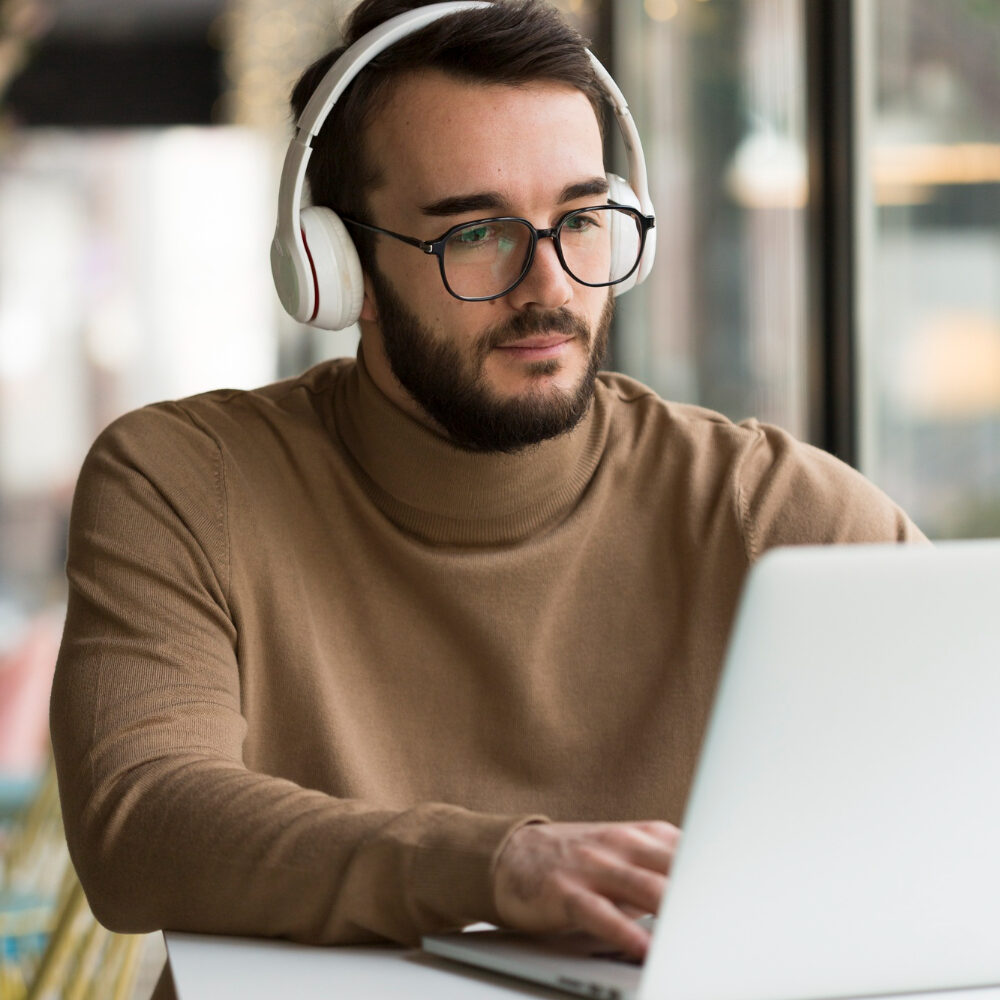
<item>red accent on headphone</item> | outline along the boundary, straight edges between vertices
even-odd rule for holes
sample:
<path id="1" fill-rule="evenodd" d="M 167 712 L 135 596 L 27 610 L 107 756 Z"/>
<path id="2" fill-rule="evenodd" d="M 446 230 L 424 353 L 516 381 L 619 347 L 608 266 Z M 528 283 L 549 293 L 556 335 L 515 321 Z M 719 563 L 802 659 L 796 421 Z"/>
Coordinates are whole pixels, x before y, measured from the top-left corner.
<path id="1" fill-rule="evenodd" d="M 319 291 L 317 274 L 315 265 L 309 248 L 304 229 L 300 229 L 304 245 L 311 270 L 313 282 L 315 304 L 313 312 L 308 321 L 310 323 L 315 320 L 318 314 L 319 306 Z"/>

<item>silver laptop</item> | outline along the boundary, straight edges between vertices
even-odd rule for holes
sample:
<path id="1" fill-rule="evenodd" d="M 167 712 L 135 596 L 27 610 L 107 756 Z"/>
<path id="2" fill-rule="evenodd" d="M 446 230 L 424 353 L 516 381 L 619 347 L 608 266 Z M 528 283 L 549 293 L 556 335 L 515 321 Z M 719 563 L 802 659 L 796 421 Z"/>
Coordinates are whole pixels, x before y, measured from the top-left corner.
<path id="1" fill-rule="evenodd" d="M 644 969 L 592 956 L 593 943 L 575 940 L 576 954 L 557 956 L 551 942 L 496 931 L 427 937 L 424 949 L 439 955 L 606 1000 L 822 1000 L 996 987 L 987 993 L 1000 999 L 1000 540 L 940 544 L 934 548 L 877 545 L 787 549 L 767 554 L 748 577 L 683 826 L 683 837 Z"/>

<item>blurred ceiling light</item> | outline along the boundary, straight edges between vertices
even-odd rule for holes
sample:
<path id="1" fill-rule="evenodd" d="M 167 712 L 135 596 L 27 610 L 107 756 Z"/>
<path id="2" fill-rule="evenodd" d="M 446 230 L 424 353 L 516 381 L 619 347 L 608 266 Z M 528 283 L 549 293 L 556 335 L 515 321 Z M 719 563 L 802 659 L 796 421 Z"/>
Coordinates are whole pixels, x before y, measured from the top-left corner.
<path id="1" fill-rule="evenodd" d="M 808 175 L 806 154 L 799 143 L 772 130 L 758 130 L 750 133 L 741 141 L 726 173 L 724 182 L 727 190 L 737 203 L 746 208 L 802 208 L 806 205 L 808 190 Z"/>
<path id="2" fill-rule="evenodd" d="M 648 16 L 653 20 L 663 22 L 673 19 L 679 12 L 677 0 L 644 0 L 644 8 Z"/>
<path id="3" fill-rule="evenodd" d="M 972 311 L 939 313 L 929 318 L 917 331 L 899 372 L 898 390 L 902 402 L 911 413 L 928 420 L 970 420 L 1000 414 L 1000 318 Z"/>

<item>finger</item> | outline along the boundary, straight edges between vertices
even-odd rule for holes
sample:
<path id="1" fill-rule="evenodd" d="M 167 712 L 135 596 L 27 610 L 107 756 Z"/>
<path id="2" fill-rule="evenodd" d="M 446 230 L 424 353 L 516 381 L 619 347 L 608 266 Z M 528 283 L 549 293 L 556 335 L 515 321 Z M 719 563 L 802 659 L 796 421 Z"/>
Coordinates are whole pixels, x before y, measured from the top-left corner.
<path id="1" fill-rule="evenodd" d="M 601 839 L 603 844 L 630 863 L 665 875 L 669 873 L 674 855 L 674 847 L 670 837 L 666 840 L 635 825 L 629 824 L 608 829 Z"/>
<path id="2" fill-rule="evenodd" d="M 607 942 L 612 948 L 639 959 L 644 958 L 649 946 L 650 934 L 633 920 L 621 912 L 617 906 L 608 899 L 595 893 L 581 892 L 567 900 L 567 912 L 572 926 Z"/>
<path id="3" fill-rule="evenodd" d="M 656 821 L 640 821 L 629 825 L 641 830 L 648 835 L 675 852 L 679 843 L 682 831 L 676 826 L 667 822 L 655 820 Z"/>
<path id="4" fill-rule="evenodd" d="M 636 867 L 624 864 L 610 864 L 591 876 L 591 888 L 620 906 L 626 905 L 639 908 L 643 913 L 658 913 L 667 882 L 664 876 Z"/>
<path id="5" fill-rule="evenodd" d="M 628 846 L 625 858 L 634 865 L 664 875 L 669 874 L 674 859 L 674 849 L 653 838 L 643 835 L 641 839 L 637 839 Z"/>

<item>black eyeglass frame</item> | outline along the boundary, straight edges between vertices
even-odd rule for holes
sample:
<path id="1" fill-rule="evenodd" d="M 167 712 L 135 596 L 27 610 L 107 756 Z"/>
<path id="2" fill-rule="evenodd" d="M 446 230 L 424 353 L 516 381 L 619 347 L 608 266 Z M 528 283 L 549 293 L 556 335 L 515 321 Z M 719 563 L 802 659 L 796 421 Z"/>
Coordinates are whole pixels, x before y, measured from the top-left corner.
<path id="1" fill-rule="evenodd" d="M 609 287 L 627 280 L 639 266 L 649 230 L 655 227 L 655 216 L 645 214 L 633 207 L 609 201 L 605 204 L 569 210 L 553 226 L 545 229 L 537 229 L 529 220 L 519 217 L 491 217 L 463 222 L 451 227 L 436 239 L 425 241 L 340 215 L 342 222 L 373 232 L 389 236 L 437 257 L 442 281 L 447 291 L 454 297 L 462 301 L 475 302 L 489 301 L 500 298 L 514 290 L 527 276 L 531 268 L 539 240 L 546 238 L 552 239 L 560 264 L 565 272 L 577 283 L 590 287 Z M 524 223 L 531 235 L 531 241 L 521 272 L 511 285 L 500 292 L 489 296 L 466 296 L 458 293 L 449 285 L 444 264 L 444 254 L 447 241 L 456 233 L 464 229 L 487 223 L 508 222 Z M 568 266 L 563 254 L 559 234 L 566 221 L 573 216 L 597 210 L 616 209 L 630 214 L 638 223 L 640 239 L 635 263 L 625 276 L 606 282 L 585 282 L 575 276 Z"/>

